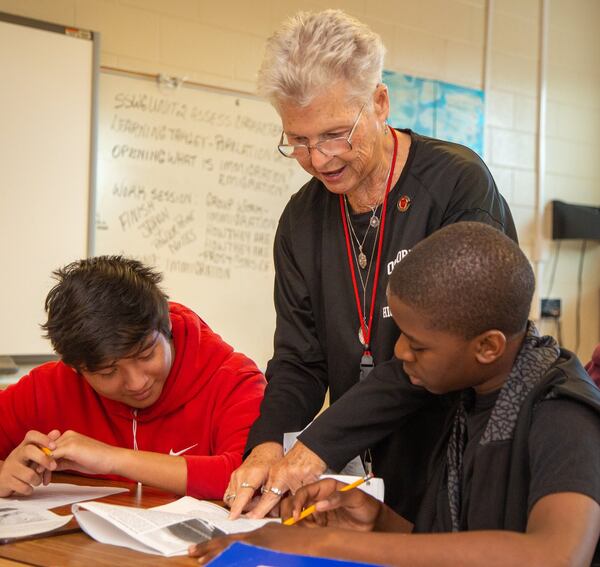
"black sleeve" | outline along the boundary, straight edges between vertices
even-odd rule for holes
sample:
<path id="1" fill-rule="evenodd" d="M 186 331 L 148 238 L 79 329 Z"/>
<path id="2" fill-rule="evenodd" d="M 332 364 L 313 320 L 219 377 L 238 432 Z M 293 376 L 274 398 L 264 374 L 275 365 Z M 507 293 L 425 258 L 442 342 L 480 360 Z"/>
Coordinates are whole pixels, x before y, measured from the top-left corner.
<path id="1" fill-rule="evenodd" d="M 462 168 L 452 192 L 452 196 L 443 214 L 441 226 L 446 226 L 461 221 L 476 221 L 491 225 L 504 233 L 518 243 L 518 237 L 512 216 L 508 205 L 498 190 L 491 174 L 483 162 L 479 158 L 462 163 Z"/>
<path id="2" fill-rule="evenodd" d="M 267 365 L 266 375 L 268 383 L 260 410 L 260 414 L 250 431 L 246 447 L 246 453 L 259 444 L 269 441 L 283 442 L 283 433 L 302 430 L 315 416 L 323 404 L 328 385 L 326 359 L 317 336 L 312 306 L 307 286 L 295 260 L 290 227 L 290 211 L 288 206 L 279 223 L 274 245 L 276 326 L 274 342 L 274 355 Z"/>
<path id="3" fill-rule="evenodd" d="M 440 404 L 440 397 L 427 392 L 424 388 L 413 386 L 403 371 L 401 362 L 394 360 L 377 366 L 365 380 L 355 385 L 316 419 L 299 437 L 302 442 L 324 460 L 331 469 L 340 470 L 350 460 L 383 439 L 402 425 L 409 418 L 417 412 L 434 404 Z"/>
<path id="4" fill-rule="evenodd" d="M 567 399 L 552 399 L 541 402 L 535 412 L 529 440 L 530 466 L 531 475 L 528 514 L 537 501 L 544 496 L 560 492 L 573 492 L 585 494 L 600 504 L 600 416 L 591 408 L 583 403 Z"/>

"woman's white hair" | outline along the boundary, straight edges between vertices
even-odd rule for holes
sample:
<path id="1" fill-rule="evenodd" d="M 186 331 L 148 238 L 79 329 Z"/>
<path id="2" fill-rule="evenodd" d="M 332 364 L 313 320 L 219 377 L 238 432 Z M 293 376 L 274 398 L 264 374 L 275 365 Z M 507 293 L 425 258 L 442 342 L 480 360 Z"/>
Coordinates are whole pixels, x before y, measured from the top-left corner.
<path id="1" fill-rule="evenodd" d="M 366 101 L 375 88 L 382 80 L 382 76 L 385 48 L 379 35 L 373 32 L 369 27 L 339 10 L 329 9 L 318 13 L 300 12 L 284 22 L 282 26 L 267 42 L 265 54 L 258 76 L 258 92 L 278 108 L 280 103 L 288 101 L 305 107 L 317 96 L 336 83 L 343 81 L 349 86 L 349 97 Z"/>

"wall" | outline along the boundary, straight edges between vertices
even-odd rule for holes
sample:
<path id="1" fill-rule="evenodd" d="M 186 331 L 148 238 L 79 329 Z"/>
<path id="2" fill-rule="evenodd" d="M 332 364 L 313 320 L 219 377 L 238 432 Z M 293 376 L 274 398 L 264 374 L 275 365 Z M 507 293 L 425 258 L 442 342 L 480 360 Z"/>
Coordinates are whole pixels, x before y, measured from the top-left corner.
<path id="1" fill-rule="evenodd" d="M 579 10 L 573 10 L 569 0 L 551 0 L 550 7 L 548 87 L 546 194 L 547 198 L 600 206 L 600 142 L 598 135 L 600 128 L 600 36 L 597 31 L 600 20 L 600 3 L 596 0 L 578 0 Z M 600 243 L 589 242 L 584 259 L 582 297 L 581 338 L 578 354 L 585 359 L 599 341 L 600 325 Z M 562 244 L 558 260 L 552 295 L 569 299 L 563 319 L 564 341 L 568 348 L 575 348 L 575 301 L 581 241 L 567 242 Z M 551 269 L 548 267 L 545 280 L 547 290 L 550 284 Z"/>
<path id="2" fill-rule="evenodd" d="M 219 86 L 252 91 L 265 40 L 283 18 L 301 9 L 314 10 L 337 6 L 358 17 L 382 35 L 388 49 L 387 69 L 482 88 L 485 76 L 486 0 L 342 0 L 322 1 L 270 0 L 238 1 L 192 0 L 0 0 L 0 10 L 100 31 L 102 35 L 101 64 L 152 73 L 161 72 Z M 536 235 L 536 151 L 540 9 L 540 0 L 492 0 L 487 95 L 488 104 L 486 159 L 515 216 L 523 248 L 536 263 L 542 296 L 548 289 L 553 246 L 550 241 Z M 546 193 L 540 205 L 545 211 L 544 237 L 549 235 L 546 201 L 557 198 L 579 203 L 600 205 L 600 142 L 595 135 L 600 125 L 600 38 L 594 29 L 600 18 L 600 3 L 596 0 L 550 0 Z M 585 259 L 581 357 L 587 360 L 594 344 L 600 342 L 600 245 L 589 244 Z M 576 283 L 579 243 L 563 244 L 552 295 L 563 299 L 563 336 L 565 347 L 574 348 Z"/>
<path id="3" fill-rule="evenodd" d="M 538 260 L 538 292 L 540 297 L 550 296 L 562 298 L 563 317 L 561 322 L 563 343 L 569 350 L 576 347 L 576 320 L 577 274 L 581 241 L 562 242 L 558 256 L 556 244 L 550 241 L 551 211 L 549 201 L 557 199 L 600 207 L 600 142 L 595 134 L 600 126 L 600 39 L 596 31 L 600 15 L 600 3 L 595 0 L 548 0 L 546 136 L 544 191 L 539 204 L 542 216 L 542 239 L 536 232 L 536 139 L 537 133 L 539 44 L 541 29 L 540 0 L 495 0 L 493 4 L 490 77 L 488 88 L 488 133 L 486 141 L 486 159 L 502 192 L 508 200 L 518 227 L 521 244 L 533 261 Z M 600 245 L 588 242 L 583 276 L 581 336 L 578 353 L 586 361 L 600 338 L 600 274 L 597 269 L 600 259 Z M 542 331 L 557 334 L 554 322 L 543 322 Z M 552 284 L 553 263 L 558 258 L 556 275 Z"/>

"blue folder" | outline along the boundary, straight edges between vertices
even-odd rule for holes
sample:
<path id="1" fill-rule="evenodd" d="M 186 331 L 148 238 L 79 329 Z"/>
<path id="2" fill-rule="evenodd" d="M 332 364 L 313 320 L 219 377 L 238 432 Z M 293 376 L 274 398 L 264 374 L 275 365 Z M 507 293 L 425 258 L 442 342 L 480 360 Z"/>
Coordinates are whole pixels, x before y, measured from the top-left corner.
<path id="1" fill-rule="evenodd" d="M 219 555 L 207 564 L 211 567 L 222 567 L 226 566 L 247 567 L 340 567 L 373 567 L 375 564 L 330 559 L 291 554 L 274 551 L 239 542 L 235 542 Z"/>

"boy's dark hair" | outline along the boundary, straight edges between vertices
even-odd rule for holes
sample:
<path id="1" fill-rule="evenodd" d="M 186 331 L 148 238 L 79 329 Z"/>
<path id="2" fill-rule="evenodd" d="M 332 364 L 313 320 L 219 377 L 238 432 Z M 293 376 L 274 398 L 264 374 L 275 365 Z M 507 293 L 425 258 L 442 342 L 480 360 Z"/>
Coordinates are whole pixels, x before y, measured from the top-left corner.
<path id="1" fill-rule="evenodd" d="M 426 317 L 431 328 L 450 332 L 470 339 L 490 329 L 497 329 L 509 337 L 525 329 L 535 285 L 534 274 L 527 258 L 515 242 L 496 229 L 478 222 L 460 222 L 441 229 L 419 243 L 394 269 L 389 282 L 389 293 L 415 309 Z"/>
<path id="2" fill-rule="evenodd" d="M 62 361 L 79 371 L 83 369 L 93 372 L 110 365 L 117 359 L 132 355 L 144 346 L 144 339 L 156 330 L 170 337 L 170 327 L 168 298 L 157 285 L 162 279 L 161 275 L 138 261 L 120 256 L 100 256 L 74 262 L 53 272 L 53 277 L 59 281 L 49 292 L 45 302 L 45 309 L 48 315 L 47 321 L 42 327 Z"/>

